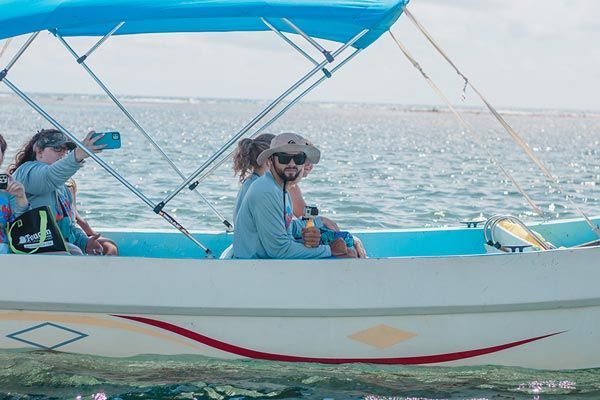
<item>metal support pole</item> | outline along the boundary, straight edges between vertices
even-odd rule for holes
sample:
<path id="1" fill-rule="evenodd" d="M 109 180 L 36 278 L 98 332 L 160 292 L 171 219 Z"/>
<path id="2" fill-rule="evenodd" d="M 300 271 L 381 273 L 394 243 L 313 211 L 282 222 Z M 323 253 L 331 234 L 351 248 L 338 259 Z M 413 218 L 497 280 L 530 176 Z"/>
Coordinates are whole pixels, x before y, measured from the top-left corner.
<path id="1" fill-rule="evenodd" d="M 61 35 L 55 34 L 58 39 L 92 78 L 123 113 L 132 123 L 147 139 L 168 163 L 175 172 L 180 176 L 183 181 L 187 178 L 153 138 L 138 122 L 128 111 L 110 90 L 97 76 L 84 61 L 78 61 L 84 56 L 80 57 Z M 219 218 L 229 231 L 233 230 L 233 226 L 200 192 L 195 191 L 198 195 Z M 117 27 L 112 32 L 116 31 Z"/>
<path id="2" fill-rule="evenodd" d="M 197 185 L 190 185 L 191 183 L 219 157 L 241 137 L 246 133 L 262 119 L 266 115 L 287 97 L 325 66 L 326 62 L 324 61 L 314 68 L 302 78 L 271 103 L 251 121 L 244 127 L 213 155 L 207 160 L 184 182 L 162 201 L 156 207 L 154 211 L 158 212 L 183 189 L 189 184 L 192 191 Z M 366 34 L 370 30 L 364 29 L 350 40 L 335 51 L 332 55 L 337 56 Z"/>
<path id="3" fill-rule="evenodd" d="M 287 18 L 282 18 L 282 21 L 287 24 L 290 28 L 307 40 L 311 44 L 324 55 L 328 62 L 330 63 L 334 61 L 335 56 L 333 55 L 319 44 L 318 42 L 308 35 L 303 31 L 296 25 Z"/>
<path id="4" fill-rule="evenodd" d="M 294 99 L 276 115 L 263 125 L 255 132 L 248 137 L 254 138 L 270 126 L 309 93 L 327 79 L 327 77 L 322 77 L 305 90 Z M 222 165 L 233 157 L 234 151 L 231 151 L 228 155 L 217 162 L 207 171 L 202 174 L 192 185 L 198 185 Z M 358 49 L 350 55 L 331 70 L 331 74 L 333 74 L 340 68 L 352 59 L 362 51 L 362 49 Z"/>
<path id="5" fill-rule="evenodd" d="M 308 54 L 280 31 L 271 24 L 264 18 L 261 17 L 262 22 L 271 30 L 278 36 L 315 65 L 319 65 L 319 62 L 312 57 Z M 325 67 L 322 70 L 327 77 L 331 77 L 331 73 Z"/>
<path id="6" fill-rule="evenodd" d="M 16 94 L 51 124 L 67 136 L 83 151 L 114 177 L 151 208 L 154 208 L 154 203 L 132 185 L 117 172 L 93 152 L 86 148 L 80 140 L 46 112 L 36 103 L 7 79 L 2 81 Z M 160 215 L 197 245 L 204 250 L 208 257 L 212 257 L 212 253 L 209 249 L 196 239 L 180 224 L 170 215 L 161 211 Z"/>
<path id="7" fill-rule="evenodd" d="M 0 73 L 0 82 L 5 78 L 9 71 L 17 61 L 23 54 L 39 34 L 39 31 L 32 34 L 7 65 Z"/>
<path id="8" fill-rule="evenodd" d="M 4 44 L 4 45 L 0 51 L 0 59 L 1 59 L 8 48 L 12 40 L 12 38 L 7 38 Z"/>
<path id="9" fill-rule="evenodd" d="M 77 57 L 77 62 L 81 64 L 82 63 L 99 47 L 109 38 L 119 29 L 125 24 L 125 21 L 123 21 L 118 24 L 108 33 L 104 36 L 94 45 L 84 55 L 78 58 Z M 59 33 L 55 33 L 55 34 L 58 38 L 59 37 L 63 38 L 57 34 Z"/>

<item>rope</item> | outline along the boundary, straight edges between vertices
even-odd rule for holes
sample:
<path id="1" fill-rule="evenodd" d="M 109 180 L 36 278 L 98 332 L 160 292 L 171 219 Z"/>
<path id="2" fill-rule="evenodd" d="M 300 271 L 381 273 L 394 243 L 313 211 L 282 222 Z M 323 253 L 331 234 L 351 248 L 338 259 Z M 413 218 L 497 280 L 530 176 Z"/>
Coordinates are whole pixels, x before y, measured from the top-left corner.
<path id="1" fill-rule="evenodd" d="M 466 131 L 469 132 L 476 141 L 480 147 L 482 147 L 487 154 L 493 164 L 497 166 L 502 172 L 512 183 L 516 188 L 520 194 L 524 197 L 535 213 L 543 216 L 544 212 L 536 204 L 522 188 L 512 175 L 503 167 L 491 153 L 487 147 L 474 132 L 473 128 L 451 104 L 450 102 L 444 94 L 425 72 L 417 61 L 412 56 L 407 49 L 396 37 L 391 31 L 388 31 L 391 36 L 403 53 L 411 63 L 421 74 L 432 88 L 445 103 Z"/>
<path id="2" fill-rule="evenodd" d="M 6 51 L 12 40 L 12 38 L 8 38 L 5 42 L 3 47 L 1 51 L 0 52 L 0 60 Z"/>
<path id="3" fill-rule="evenodd" d="M 453 68 L 456 72 L 465 82 L 465 86 L 468 85 L 478 96 L 483 102 L 491 113 L 505 129 L 514 141 L 523 149 L 526 154 L 538 167 L 550 182 L 554 184 L 559 191 L 565 195 L 566 199 L 569 203 L 584 219 L 595 233 L 600 237 L 600 229 L 574 202 L 568 194 L 562 187 L 556 177 L 554 177 L 543 163 L 534 153 L 524 140 L 520 136 L 506 121 L 497 111 L 483 96 L 473 85 L 469 80 L 452 61 L 441 48 L 429 33 L 415 18 L 405 6 L 404 9 L 404 14 L 414 23 L 417 28 L 440 54 Z"/>

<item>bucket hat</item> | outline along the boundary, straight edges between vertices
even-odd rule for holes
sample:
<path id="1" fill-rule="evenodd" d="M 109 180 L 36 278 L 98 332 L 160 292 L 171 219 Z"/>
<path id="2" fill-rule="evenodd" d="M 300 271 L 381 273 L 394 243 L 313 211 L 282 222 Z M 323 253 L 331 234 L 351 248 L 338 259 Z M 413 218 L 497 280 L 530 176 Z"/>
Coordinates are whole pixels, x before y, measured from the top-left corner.
<path id="1" fill-rule="evenodd" d="M 273 138 L 270 145 L 270 148 L 261 152 L 257 159 L 257 163 L 260 167 L 271 156 L 276 153 L 298 153 L 302 152 L 306 154 L 308 161 L 313 164 L 317 164 L 320 159 L 320 150 L 318 149 L 307 140 L 295 133 L 282 133 Z"/>

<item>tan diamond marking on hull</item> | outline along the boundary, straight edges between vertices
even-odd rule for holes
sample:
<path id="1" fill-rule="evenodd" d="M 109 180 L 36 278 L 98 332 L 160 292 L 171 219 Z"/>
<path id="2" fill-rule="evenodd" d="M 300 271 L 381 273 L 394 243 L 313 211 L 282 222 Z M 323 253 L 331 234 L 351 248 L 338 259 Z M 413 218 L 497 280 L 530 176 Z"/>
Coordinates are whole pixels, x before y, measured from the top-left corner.
<path id="1" fill-rule="evenodd" d="M 384 348 L 392 346 L 402 341 L 408 340 L 416 336 L 416 334 L 411 332 L 401 330 L 382 324 L 353 334 L 348 336 L 351 339 L 379 348 Z"/>

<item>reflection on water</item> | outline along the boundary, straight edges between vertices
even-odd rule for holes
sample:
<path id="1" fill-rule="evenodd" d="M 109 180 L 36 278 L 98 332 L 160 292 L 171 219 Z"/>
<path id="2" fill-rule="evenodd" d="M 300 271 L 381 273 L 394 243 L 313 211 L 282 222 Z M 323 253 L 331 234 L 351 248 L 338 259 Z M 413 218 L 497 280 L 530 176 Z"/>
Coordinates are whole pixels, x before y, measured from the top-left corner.
<path id="1" fill-rule="evenodd" d="M 600 370 L 565 371 L 559 372 L 494 367 L 458 368 L 349 365 L 332 366 L 315 364 L 299 364 L 256 361 L 225 361 L 192 356 L 168 357 L 150 356 L 121 359 L 81 356 L 51 352 L 9 353 L 0 353 L 0 399 L 57 398 L 90 400 L 119 399 L 293 399 L 470 399 L 590 399 L 600 397 Z"/>

